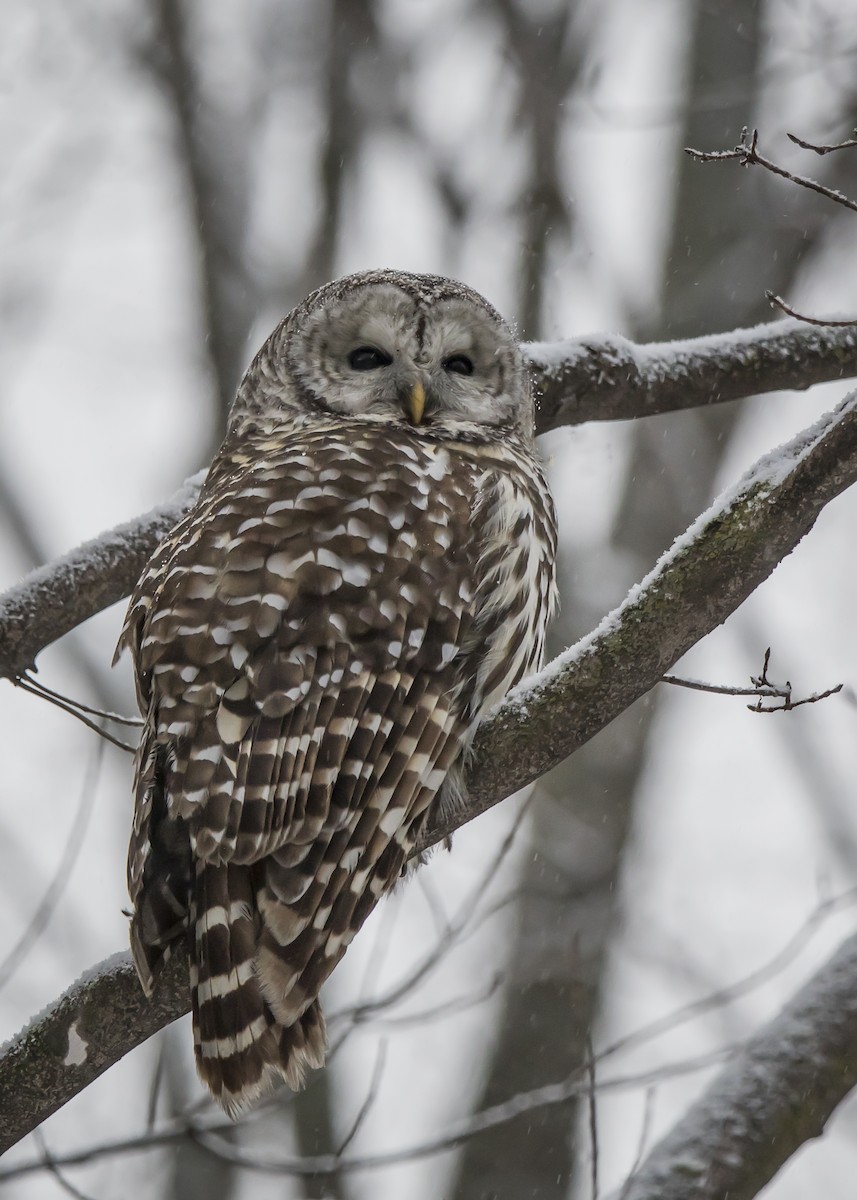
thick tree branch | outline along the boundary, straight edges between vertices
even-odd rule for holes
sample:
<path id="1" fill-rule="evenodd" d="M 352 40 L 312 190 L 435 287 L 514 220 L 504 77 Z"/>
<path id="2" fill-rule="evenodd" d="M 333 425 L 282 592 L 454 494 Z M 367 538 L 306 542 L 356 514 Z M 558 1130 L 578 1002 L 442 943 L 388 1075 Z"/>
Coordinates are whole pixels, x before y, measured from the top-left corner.
<path id="1" fill-rule="evenodd" d="M 662 557 L 654 569 L 592 633 L 507 697 L 498 710 L 479 730 L 468 778 L 467 821 L 548 771 L 595 735 L 634 701 L 646 693 L 695 643 L 724 621 L 767 577 L 809 531 L 824 506 L 857 479 L 857 391 L 833 411 L 785 445 L 763 457 L 733 489 L 719 498 Z M 437 842 L 463 822 L 458 813 L 447 822 L 436 822 L 426 835 L 425 846 Z"/>
<path id="2" fill-rule="evenodd" d="M 13 678 L 32 667 L 39 652 L 90 617 L 129 594 L 154 548 L 193 504 L 205 474 L 201 472 L 187 481 L 167 502 L 150 512 L 99 535 L 60 558 L 37 569 L 0 597 L 0 678 Z"/>
<path id="3" fill-rule="evenodd" d="M 650 1155 L 621 1192 L 622 1200 L 747 1200 L 757 1195 L 796 1150 L 808 1140 L 820 1136 L 833 1110 L 857 1083 L 857 938 L 854 934 L 771 1022 L 758 1031 Z"/>
<path id="4" fill-rule="evenodd" d="M 50 1008 L 37 1017 L 0 1051 L 0 1154 L 8 1149 L 138 1044 L 182 1015 L 189 1008 L 186 960 L 181 956 L 167 965 L 153 1000 L 145 1001 L 129 954 L 124 951 L 99 964 L 69 988 Z"/>
<path id="5" fill-rule="evenodd" d="M 766 456 L 683 535 L 615 612 L 611 613 L 592 634 L 511 695 L 479 731 L 469 769 L 467 805 L 431 825 L 420 849 L 434 844 L 467 821 L 550 769 L 590 738 L 651 687 L 697 641 L 725 620 L 766 578 L 807 533 L 826 504 L 857 479 L 857 396 L 855 392 L 836 409 L 782 448 Z M 188 1009 L 187 984 L 181 962 L 174 961 L 161 980 L 152 1005 L 139 992 L 128 957 L 122 955 L 73 987 L 51 1010 L 10 1043 L 0 1056 L 0 1151 L 13 1144 L 130 1049 Z M 76 1038 L 87 1041 L 85 1056 Z"/>
<path id="6" fill-rule="evenodd" d="M 636 345 L 618 336 L 587 337 L 554 344 L 530 344 L 524 347 L 532 366 L 539 403 L 538 432 L 592 420 L 628 419 L 725 401 L 783 388 L 804 389 L 821 382 L 857 376 L 857 328 L 815 328 L 791 320 L 670 344 Z M 0 599 L 0 678 L 13 678 L 32 666 L 39 651 L 91 616 L 127 595 L 161 538 L 192 504 L 202 477 L 194 477 L 164 505 L 96 537 L 59 560 L 32 573 Z"/>
<path id="7" fill-rule="evenodd" d="M 617 335 L 580 337 L 557 343 L 531 343 L 524 347 L 533 368 L 539 415 L 539 432 L 592 420 L 630 419 L 720 403 L 781 389 L 803 390 L 819 382 L 852 377 L 857 373 L 857 328 L 813 327 L 796 320 L 783 320 L 735 331 L 674 342 L 637 345 Z"/>

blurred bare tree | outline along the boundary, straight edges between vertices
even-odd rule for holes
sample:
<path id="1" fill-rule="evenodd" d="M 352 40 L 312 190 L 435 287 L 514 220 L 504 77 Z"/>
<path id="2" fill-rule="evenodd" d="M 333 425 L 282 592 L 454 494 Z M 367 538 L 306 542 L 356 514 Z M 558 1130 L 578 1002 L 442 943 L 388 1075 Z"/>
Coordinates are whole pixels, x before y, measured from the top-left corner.
<path id="1" fill-rule="evenodd" d="M 161 168 L 180 184 L 184 237 L 194 269 L 189 305 L 206 405 L 196 414 L 198 462 L 207 461 L 222 435 L 226 412 L 255 337 L 310 289 L 352 267 L 373 265 L 362 258 L 363 235 L 382 212 L 416 203 L 415 182 L 436 234 L 428 268 L 462 277 L 486 250 L 486 228 L 499 245 L 494 276 L 524 337 L 538 339 L 555 334 L 557 285 L 586 242 L 577 224 L 572 141 L 630 5 L 617 0 L 600 7 L 589 0 L 448 0 L 432 15 L 402 0 L 269 0 L 211 5 L 202 0 L 152 0 L 109 21 L 91 5 L 81 5 L 80 22 L 109 44 L 132 89 L 155 96 L 169 134 L 161 150 Z M 474 1113 L 544 1084 L 566 1079 L 585 1063 L 597 1028 L 611 943 L 622 920 L 621 877 L 657 705 L 649 695 L 538 786 L 527 819 L 513 903 L 505 908 L 506 961 L 496 1024 L 472 1104 Z M 681 146 L 730 146 L 770 105 L 770 29 L 784 18 L 784 0 L 685 0 L 681 52 L 672 66 L 674 174 L 655 303 L 644 314 L 625 296 L 626 333 L 642 340 L 684 338 L 760 322 L 768 315 L 764 287 L 787 295 L 824 240 L 824 219 L 803 194 L 787 195 L 767 175 L 704 170 L 680 154 Z M 734 404 L 634 422 L 608 537 L 596 547 L 575 538 L 571 512 L 561 568 L 562 615 L 553 633 L 553 653 L 588 631 L 706 505 L 739 418 Z M 584 1131 L 586 1100 L 539 1108 L 465 1140 L 444 1193 L 465 1200 L 530 1196 L 559 1200 L 587 1186 L 592 1149 Z M 297 1154 L 310 1157 L 334 1154 L 354 1098 L 338 1095 L 342 1076 L 329 1070 L 262 1128 L 273 1143 L 286 1113 Z M 228 1198 L 239 1194 L 241 1173 L 189 1142 L 171 1152 L 162 1196 Z M 45 558 L 36 522 L 6 477 L 0 483 L 0 507 L 21 559 L 31 566 Z M 151 1105 L 180 1115 L 191 1102 L 167 1039 Z M 456 122 L 441 89 L 456 82 L 470 55 L 480 80 Z M 347 1197 L 361 1192 L 352 1181 L 333 1172 L 301 1182 L 301 1195 Z M 102 704 L 111 698 L 103 673 L 81 649 L 79 668 Z M 835 125 L 854 119 L 852 94 L 829 119 Z M 837 185 L 842 159 L 821 167 Z M 0 310 L 13 304 L 0 285 Z M 459 1116 L 452 1084 L 449 1114 Z"/>

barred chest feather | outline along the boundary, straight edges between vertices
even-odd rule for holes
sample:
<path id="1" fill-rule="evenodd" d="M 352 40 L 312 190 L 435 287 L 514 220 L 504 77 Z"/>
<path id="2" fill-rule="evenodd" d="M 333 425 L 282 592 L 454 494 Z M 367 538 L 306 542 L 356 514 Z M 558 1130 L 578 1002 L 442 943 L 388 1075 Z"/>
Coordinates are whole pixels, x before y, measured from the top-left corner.
<path id="1" fill-rule="evenodd" d="M 491 454 L 479 487 L 485 509 L 482 525 L 483 542 L 477 568 L 477 616 L 475 626 L 481 636 L 474 651 L 477 661 L 470 710 L 475 723 L 515 685 L 542 665 L 547 623 L 556 606 L 555 558 L 556 554 L 556 524 L 552 501 L 539 466 L 528 456 L 513 453 L 507 448 L 501 457 Z"/>
<path id="2" fill-rule="evenodd" d="M 475 718 L 542 661 L 545 626 L 555 604 L 555 514 L 546 484 L 533 458 L 517 447 L 434 443 L 414 434 L 391 441 L 385 430 L 340 422 L 330 428 L 262 438 L 226 456 L 216 467 L 198 506 L 157 552 L 133 599 L 124 637 L 130 643 L 135 629 L 141 634 L 135 652 L 144 705 L 157 679 L 161 714 L 175 710 L 165 732 L 180 737 L 264 642 L 276 641 L 279 660 L 290 645 L 335 643 L 342 638 L 357 639 L 383 660 L 411 659 L 416 667 L 445 668 L 455 663 L 464 668 L 468 710 Z M 251 683 L 269 709 L 283 702 L 277 680 L 250 664 Z"/>

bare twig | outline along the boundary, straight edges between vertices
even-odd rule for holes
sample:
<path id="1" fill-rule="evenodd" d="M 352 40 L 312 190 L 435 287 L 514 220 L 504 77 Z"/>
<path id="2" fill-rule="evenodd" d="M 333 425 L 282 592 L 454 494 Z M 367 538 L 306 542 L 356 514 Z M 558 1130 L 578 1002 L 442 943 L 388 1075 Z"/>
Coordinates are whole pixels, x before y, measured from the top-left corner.
<path id="1" fill-rule="evenodd" d="M 54 1178 L 62 1191 L 71 1196 L 76 1200 L 93 1200 L 68 1181 L 57 1165 L 48 1147 L 41 1130 L 36 1130 L 34 1135 L 41 1154 L 44 1167 Z"/>
<path id="2" fill-rule="evenodd" d="M 756 705 L 747 705 L 748 709 L 753 712 L 764 713 L 783 711 L 788 711 L 806 704 L 815 703 L 841 691 L 844 685 L 841 683 L 821 693 L 815 693 L 801 700 L 796 701 L 792 700 L 792 686 L 789 680 L 781 685 L 774 684 L 769 680 L 767 672 L 770 660 L 771 650 L 769 646 L 764 655 L 762 674 L 758 677 L 751 677 L 752 684 L 759 689 L 759 699 Z M 773 705 L 763 706 L 760 698 L 766 694 L 781 697 L 785 702 L 781 705 Z M 764 689 L 771 689 L 767 694 Z"/>
<path id="3" fill-rule="evenodd" d="M 750 711 L 755 713 L 788 712 L 805 704 L 816 703 L 841 691 L 844 685 L 841 683 L 822 692 L 814 693 L 802 700 L 794 700 L 792 684 L 788 681 L 782 684 L 775 683 L 769 679 L 767 674 L 771 651 L 769 647 L 765 652 L 762 674 L 758 677 L 751 677 L 751 687 L 713 684 L 705 681 L 683 678 L 672 675 L 663 675 L 661 682 L 685 688 L 709 693 L 736 696 L 754 696 L 759 698 L 757 704 L 747 706 Z M 782 699 L 784 703 L 780 705 L 762 705 L 762 699 Z"/>
<path id="4" fill-rule="evenodd" d="M 701 151 L 686 147 L 685 152 L 702 163 L 735 159 L 743 166 L 759 165 L 799 186 L 816 192 L 837 203 L 857 212 L 857 203 L 835 189 L 830 188 L 807 176 L 796 175 L 781 167 L 759 153 L 758 148 L 758 132 L 755 128 L 751 133 L 746 127 L 742 130 L 741 141 L 731 151 Z M 857 326 L 857 319 L 825 319 L 802 314 L 770 289 L 766 289 L 765 296 L 771 304 L 798 321 L 817 327 L 847 328 Z M 804 141 L 791 134 L 787 134 L 793 143 L 822 155 L 849 146 L 857 145 L 857 141 L 822 147 Z"/>
<path id="5" fill-rule="evenodd" d="M 61 698 L 55 693 L 50 692 L 40 686 L 28 675 L 20 675 L 12 679 L 14 685 L 31 694 L 50 703 L 73 716 L 84 725 L 98 734 L 102 739 L 127 752 L 131 753 L 135 752 L 135 746 L 125 742 L 109 732 L 103 726 L 92 720 L 76 707 L 74 702 L 68 702 Z"/>
<path id="6" fill-rule="evenodd" d="M 619 1195 L 618 1200 L 626 1200 L 629 1189 L 643 1161 L 651 1130 L 654 1115 L 655 1087 L 652 1085 L 646 1089 L 643 1115 L 637 1149 L 631 1169 Z"/>
<path id="7" fill-rule="evenodd" d="M 77 719 L 81 724 L 94 731 L 107 742 L 132 755 L 136 747 L 109 732 L 96 721 L 92 721 L 85 713 L 95 711 L 74 700 L 69 700 L 55 691 L 46 688 L 28 673 L 13 678 L 11 682 L 23 691 L 29 691 L 31 696 L 36 696 Z M 115 718 L 130 726 L 133 722 L 127 718 Z M 104 719 L 113 720 L 112 714 L 103 713 Z M 143 722 L 134 721 L 135 726 Z"/>
<path id="8" fill-rule="evenodd" d="M 4 987 L 12 977 L 47 926 L 61 897 L 82 848 L 91 816 L 98 779 L 103 759 L 103 747 L 96 743 L 90 762 L 85 774 L 79 800 L 61 858 L 53 877 L 40 903 L 17 941 L 0 965 L 0 990 Z"/>
<path id="9" fill-rule="evenodd" d="M 170 1052 L 167 1039 L 162 1039 L 160 1045 L 157 1059 L 150 1082 L 147 1107 L 146 1129 L 150 1131 L 155 1127 L 157 1116 L 158 1103 L 165 1075 L 166 1055 Z"/>
<path id="10" fill-rule="evenodd" d="M 763 657 L 763 666 L 761 674 L 757 677 L 751 676 L 751 683 L 758 688 L 776 688 L 777 686 L 770 681 L 768 677 L 768 669 L 770 664 L 771 652 L 771 647 L 767 647 Z M 791 689 L 790 683 L 786 683 L 785 687 L 790 693 Z"/>
<path id="11" fill-rule="evenodd" d="M 788 304 L 785 300 L 768 289 L 765 289 L 765 296 L 771 304 L 790 316 L 804 323 L 821 327 L 832 327 L 847 328 L 857 326 L 857 318 L 847 319 L 817 318 L 801 313 Z"/>
<path id="12" fill-rule="evenodd" d="M 782 705 L 763 705 L 760 697 L 755 705 L 748 705 L 749 712 L 762 713 L 787 712 L 804 705 L 816 703 L 840 692 L 845 686 L 841 683 L 822 692 L 812 694 L 800 700 L 792 700 L 790 687 Z"/>
<path id="13" fill-rule="evenodd" d="M 833 1110 L 857 1082 L 854 1029 L 857 1024 L 857 935 L 851 937 L 776 1017 L 755 1034 L 666 1137 L 654 1149 L 623 1191 L 624 1200 L 715 1200 L 752 1200 L 800 1146 L 821 1133 Z"/>
<path id="14" fill-rule="evenodd" d="M 12 682 L 19 683 L 22 678 L 35 690 L 49 700 L 53 699 L 61 701 L 64 705 L 72 708 L 80 712 L 95 716 L 113 723 L 131 727 L 142 727 L 144 722 L 140 717 L 132 716 L 126 716 L 100 708 L 94 707 L 58 692 L 50 688 L 41 681 L 27 673 Z"/>
<path id="15" fill-rule="evenodd" d="M 599 1192 L 599 1161 L 597 1115 L 596 1078 L 596 1063 L 591 1034 L 587 1036 L 585 1066 L 588 1086 L 587 1093 L 591 1164 L 591 1190 L 592 1200 L 598 1200 Z"/>
<path id="16" fill-rule="evenodd" d="M 853 889 L 841 895 L 821 903 L 780 950 L 767 962 L 735 982 L 714 991 L 650 1022 L 617 1039 L 599 1052 L 599 1060 L 604 1061 L 620 1053 L 652 1042 L 657 1038 L 755 991 L 764 983 L 776 977 L 795 961 L 797 955 L 809 942 L 815 932 L 828 917 L 857 902 L 857 889 Z"/>
<path id="17" fill-rule="evenodd" d="M 451 1015 L 469 1010 L 486 1002 L 496 994 L 504 980 L 504 973 L 498 972 L 473 993 L 452 997 L 445 1001 L 419 1011 L 410 1011 L 400 1016 L 384 1016 L 372 1019 L 373 1030 L 386 1030 L 395 1031 L 415 1028 L 422 1029 L 430 1022 L 444 1019 Z"/>
<path id="18" fill-rule="evenodd" d="M 737 160 L 742 166 L 759 165 L 771 172 L 799 186 L 813 191 L 857 213 L 857 203 L 837 190 L 830 188 L 807 176 L 797 175 L 781 167 L 758 152 L 758 132 L 755 128 L 751 131 L 745 127 L 742 131 L 740 143 L 730 151 L 701 151 L 685 146 L 685 152 L 700 162 L 722 161 L 732 159 Z"/>
<path id="19" fill-rule="evenodd" d="M 764 696 L 768 697 L 783 696 L 787 694 L 784 689 L 773 686 L 758 687 L 754 686 L 748 687 L 733 685 L 719 685 L 700 680 L 679 677 L 671 675 L 664 675 L 660 682 L 688 689 L 709 693 L 736 696 Z"/>
<path id="20" fill-rule="evenodd" d="M 387 1044 L 385 1040 L 380 1040 L 367 1093 L 350 1128 L 335 1152 L 337 1157 L 341 1158 L 361 1128 L 377 1097 L 383 1075 L 386 1060 Z"/>
<path id="21" fill-rule="evenodd" d="M 795 144 L 804 149 L 812 151 L 821 156 L 843 149 L 848 149 L 857 147 L 857 137 L 834 144 L 817 144 L 804 140 L 797 136 L 791 133 L 787 133 L 787 137 Z"/>
<path id="22" fill-rule="evenodd" d="M 466 931 L 473 928 L 479 908 L 479 902 L 511 849 L 522 825 L 531 797 L 528 797 L 505 836 L 466 898 L 460 905 L 454 918 L 447 926 L 442 937 L 406 975 L 379 997 L 358 1003 L 331 1015 L 328 1020 L 331 1025 L 338 1020 L 346 1019 L 353 1025 L 362 1024 L 379 1012 L 394 1006 L 408 996 L 427 975 L 446 957 L 451 947 L 463 937 Z"/>

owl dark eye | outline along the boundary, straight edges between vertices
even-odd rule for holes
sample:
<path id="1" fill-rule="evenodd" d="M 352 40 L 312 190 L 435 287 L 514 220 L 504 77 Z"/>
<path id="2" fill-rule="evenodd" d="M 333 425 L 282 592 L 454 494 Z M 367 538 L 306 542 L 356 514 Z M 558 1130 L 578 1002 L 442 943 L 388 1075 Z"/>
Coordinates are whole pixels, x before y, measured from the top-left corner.
<path id="1" fill-rule="evenodd" d="M 351 351 L 347 358 L 352 369 L 359 371 L 365 371 L 374 370 L 391 364 L 392 360 L 391 356 L 371 346 L 361 346 Z"/>
<path id="2" fill-rule="evenodd" d="M 467 356 L 463 354 L 457 354 L 449 357 L 443 361 L 443 368 L 448 372 L 468 376 L 472 375 L 474 368 L 472 360 Z"/>

